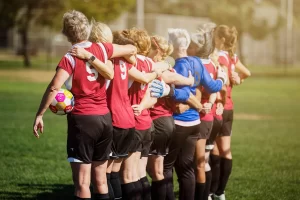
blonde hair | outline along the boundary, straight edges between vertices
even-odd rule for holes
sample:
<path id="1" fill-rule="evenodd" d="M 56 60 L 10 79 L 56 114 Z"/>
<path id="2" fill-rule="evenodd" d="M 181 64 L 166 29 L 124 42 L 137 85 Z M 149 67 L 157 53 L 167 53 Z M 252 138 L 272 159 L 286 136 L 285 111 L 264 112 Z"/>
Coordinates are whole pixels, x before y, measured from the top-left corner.
<path id="1" fill-rule="evenodd" d="M 135 28 L 127 29 L 126 29 L 122 31 L 118 31 L 113 33 L 114 39 L 114 43 L 122 45 L 129 44 L 130 44 L 134 45 L 137 49 L 137 54 L 144 55 L 145 57 L 148 53 L 151 47 L 151 44 L 150 37 L 147 32 L 147 31 L 143 29 L 139 29 L 134 27 Z"/>
<path id="2" fill-rule="evenodd" d="M 173 52 L 173 45 L 168 43 L 168 42 L 164 37 L 156 35 L 152 36 L 151 37 L 151 48 L 154 50 L 159 50 L 161 52 L 162 60 L 163 60 Z"/>
<path id="3" fill-rule="evenodd" d="M 191 41 L 196 44 L 198 48 L 197 53 L 196 53 L 198 57 L 203 58 L 209 58 L 210 54 L 212 54 L 215 48 L 213 37 L 213 31 L 211 28 L 210 31 L 199 30 L 197 33 L 192 33 L 191 36 Z"/>
<path id="4" fill-rule="evenodd" d="M 113 39 L 113 35 L 111 29 L 105 24 L 100 22 L 96 22 L 93 18 L 91 22 L 92 25 L 91 32 L 89 37 L 89 41 L 96 43 L 102 42 L 105 43 L 112 43 Z"/>
<path id="5" fill-rule="evenodd" d="M 235 52 L 237 40 L 238 33 L 235 27 L 234 26 L 232 27 L 231 28 L 226 25 L 220 25 L 215 28 L 215 34 L 218 38 L 222 39 L 223 37 L 225 40 L 224 45 L 224 49 L 229 52 L 230 57 L 233 57 Z"/>
<path id="6" fill-rule="evenodd" d="M 169 41 L 174 47 L 174 48 L 183 49 L 187 49 L 189 46 L 191 39 L 190 41 L 190 36 L 186 29 L 168 29 Z"/>
<path id="7" fill-rule="evenodd" d="M 88 39 L 90 31 L 90 25 L 88 20 L 86 16 L 82 13 L 78 11 L 74 10 L 66 12 L 63 16 L 63 26 L 62 33 L 67 37 L 69 42 L 73 43 L 77 43 Z"/>

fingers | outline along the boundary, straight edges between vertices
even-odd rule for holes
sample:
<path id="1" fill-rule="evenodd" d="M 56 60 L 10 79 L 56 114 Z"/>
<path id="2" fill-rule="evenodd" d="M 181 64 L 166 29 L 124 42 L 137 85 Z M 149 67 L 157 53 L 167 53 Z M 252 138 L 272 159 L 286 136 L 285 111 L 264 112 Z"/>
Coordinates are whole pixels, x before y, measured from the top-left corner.
<path id="1" fill-rule="evenodd" d="M 34 136 L 38 138 L 39 138 L 38 129 L 37 125 L 35 125 L 33 131 Z"/>

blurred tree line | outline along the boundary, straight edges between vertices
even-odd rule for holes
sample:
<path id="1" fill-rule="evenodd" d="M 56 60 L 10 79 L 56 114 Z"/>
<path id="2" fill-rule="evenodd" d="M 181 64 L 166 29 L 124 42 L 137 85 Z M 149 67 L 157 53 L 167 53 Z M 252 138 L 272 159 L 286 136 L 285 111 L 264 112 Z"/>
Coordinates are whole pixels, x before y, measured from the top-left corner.
<path id="1" fill-rule="evenodd" d="M 11 27 L 16 27 L 20 36 L 21 42 L 21 53 L 24 58 L 24 67 L 31 67 L 28 40 L 28 33 L 31 25 L 36 25 L 47 26 L 51 28 L 59 30 L 61 27 L 61 21 L 63 13 L 69 10 L 78 10 L 84 13 L 89 19 L 94 18 L 98 21 L 108 22 L 116 18 L 124 12 L 131 8 L 135 5 L 135 0 L 2 0 L 0 3 L 0 28 L 2 36 L 6 34 Z"/>
<path id="2" fill-rule="evenodd" d="M 217 24 L 224 24 L 236 27 L 240 38 L 245 33 L 250 34 L 254 39 L 261 40 L 271 34 L 275 37 L 279 28 L 283 26 L 286 22 L 285 16 L 280 15 L 281 11 L 281 0 L 203 0 L 199 1 L 193 0 L 170 0 L 168 1 L 153 0 L 149 1 L 145 1 L 146 12 L 153 13 L 161 13 L 193 16 L 210 18 L 214 22 Z M 271 25 L 266 18 L 257 17 L 255 10 L 262 6 L 268 7 L 269 6 L 276 7 L 279 15 L 270 17 L 276 18 L 276 23 Z M 294 17 L 295 25 L 300 18 L 300 0 L 294 0 Z M 241 40 L 238 40 L 239 44 L 238 46 L 240 54 L 240 58 L 243 59 L 242 56 Z"/>

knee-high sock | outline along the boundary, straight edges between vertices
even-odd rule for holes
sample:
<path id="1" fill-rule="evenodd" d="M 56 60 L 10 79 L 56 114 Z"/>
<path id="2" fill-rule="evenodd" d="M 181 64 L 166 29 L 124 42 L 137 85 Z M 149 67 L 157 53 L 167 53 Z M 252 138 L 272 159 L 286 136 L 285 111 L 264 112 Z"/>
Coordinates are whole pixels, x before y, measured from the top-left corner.
<path id="1" fill-rule="evenodd" d="M 164 178 L 165 176 L 164 180 L 166 185 L 166 200 L 175 200 L 174 190 L 173 181 L 173 171 L 171 170 L 166 172 L 164 172 Z"/>
<path id="2" fill-rule="evenodd" d="M 154 200 L 165 200 L 166 198 L 166 182 L 164 178 L 163 180 L 157 181 L 152 181 L 151 190 L 151 199 Z"/>
<path id="3" fill-rule="evenodd" d="M 135 181 L 137 182 L 134 182 L 135 189 L 134 191 L 135 195 L 135 199 L 138 200 L 142 200 L 143 187 L 140 181 Z"/>
<path id="4" fill-rule="evenodd" d="M 111 175 L 112 174 L 108 173 L 105 175 L 107 176 L 107 180 L 108 192 L 109 198 L 113 200 L 115 197 L 114 196 L 114 192 L 110 182 L 111 176 Z"/>
<path id="5" fill-rule="evenodd" d="M 113 190 L 115 199 L 122 199 L 122 192 L 120 179 L 119 174 L 119 172 L 111 172 L 110 182 Z"/>
<path id="6" fill-rule="evenodd" d="M 226 186 L 232 170 L 232 159 L 221 158 L 220 171 L 220 172 L 219 186 L 216 192 L 216 195 L 220 195 L 224 193 Z"/>
<path id="7" fill-rule="evenodd" d="M 210 189 L 210 193 L 215 194 L 217 190 L 219 185 L 220 171 L 220 157 L 217 155 L 215 155 L 211 154 L 210 157 L 210 162 L 212 177 Z"/>
<path id="8" fill-rule="evenodd" d="M 109 196 L 108 192 L 107 194 L 94 194 L 94 200 L 107 200 L 111 199 Z"/>
<path id="9" fill-rule="evenodd" d="M 204 198 L 203 199 L 204 195 L 205 183 L 196 183 L 195 192 L 195 198 L 193 199 L 198 200 L 203 200 Z"/>
<path id="10" fill-rule="evenodd" d="M 135 200 L 135 186 L 133 182 L 131 183 L 123 184 L 121 185 L 122 193 L 122 199 L 125 200 Z"/>
<path id="11" fill-rule="evenodd" d="M 210 193 L 210 189 L 212 177 L 212 175 L 211 171 L 208 171 L 204 174 L 206 174 L 206 180 L 205 187 L 203 195 L 204 195 L 203 198 L 203 200 L 208 200 L 208 197 Z"/>
<path id="12" fill-rule="evenodd" d="M 141 177 L 140 182 L 143 188 L 142 193 L 142 199 L 145 200 L 151 200 L 151 187 L 149 182 L 146 176 L 142 178 Z"/>

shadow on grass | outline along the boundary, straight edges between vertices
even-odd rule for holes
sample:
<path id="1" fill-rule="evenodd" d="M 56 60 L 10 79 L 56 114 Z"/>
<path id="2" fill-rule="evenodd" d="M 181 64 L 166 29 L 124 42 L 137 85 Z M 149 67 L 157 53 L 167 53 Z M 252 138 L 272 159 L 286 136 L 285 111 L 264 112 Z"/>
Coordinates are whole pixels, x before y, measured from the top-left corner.
<path id="1" fill-rule="evenodd" d="M 34 200 L 74 200 L 73 195 L 74 189 L 73 185 L 55 184 L 51 185 L 35 184 L 18 184 L 19 190 L 20 191 L 16 192 L 0 192 L 0 199 L 15 199 Z M 38 194 L 34 194 L 30 191 L 37 191 Z"/>

